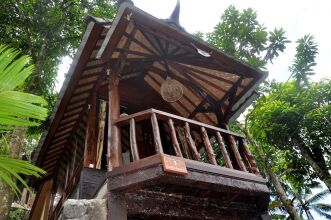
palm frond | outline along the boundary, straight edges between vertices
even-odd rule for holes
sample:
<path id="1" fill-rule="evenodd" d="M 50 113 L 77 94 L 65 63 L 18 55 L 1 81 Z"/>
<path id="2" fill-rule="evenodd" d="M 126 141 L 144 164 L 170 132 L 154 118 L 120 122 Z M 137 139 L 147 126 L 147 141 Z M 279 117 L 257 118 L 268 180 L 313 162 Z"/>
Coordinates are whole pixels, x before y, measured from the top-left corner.
<path id="1" fill-rule="evenodd" d="M 331 212 L 331 204 L 319 203 L 318 204 L 314 204 L 314 205 L 316 208 L 321 210 L 325 212 Z"/>
<path id="2" fill-rule="evenodd" d="M 328 219 L 331 219 L 331 214 L 328 213 L 323 211 L 320 209 L 314 209 L 315 212 L 319 214 L 319 215 L 324 217 Z"/>
<path id="3" fill-rule="evenodd" d="M 308 199 L 307 198 L 306 202 L 311 204 L 317 202 L 321 200 L 323 200 L 327 197 L 325 196 L 331 195 L 331 192 L 327 189 L 325 190 L 324 190 L 312 196 Z"/>
<path id="4" fill-rule="evenodd" d="M 26 56 L 22 56 L 18 58 L 19 52 L 13 49 L 7 47 L 3 45 L 0 45 L 0 92 L 14 89 L 18 86 L 22 84 L 25 80 L 32 72 L 34 68 L 34 66 L 32 65 L 28 65 L 30 61 L 30 58 Z"/>
<path id="5" fill-rule="evenodd" d="M 31 164 L 27 161 L 25 161 L 8 157 L 9 156 L 0 155 L 0 180 L 2 181 L 11 187 L 16 193 L 20 193 L 20 191 L 17 186 L 13 178 L 14 177 L 20 182 L 28 189 L 29 189 L 28 185 L 20 175 L 32 176 L 39 177 L 44 174 L 46 173 L 46 172 L 39 168 Z"/>
<path id="6" fill-rule="evenodd" d="M 0 104 L 1 108 L 0 117 L 0 131 L 12 130 L 17 126 L 33 126 L 38 125 L 38 120 L 44 120 L 47 116 L 47 109 L 41 106 L 48 104 L 43 98 L 31 94 L 15 91 L 11 91 L 23 83 L 26 78 L 30 75 L 33 69 L 32 65 L 26 65 L 30 62 L 28 57 L 24 56 L 18 58 L 19 53 L 12 49 L 0 45 Z"/>

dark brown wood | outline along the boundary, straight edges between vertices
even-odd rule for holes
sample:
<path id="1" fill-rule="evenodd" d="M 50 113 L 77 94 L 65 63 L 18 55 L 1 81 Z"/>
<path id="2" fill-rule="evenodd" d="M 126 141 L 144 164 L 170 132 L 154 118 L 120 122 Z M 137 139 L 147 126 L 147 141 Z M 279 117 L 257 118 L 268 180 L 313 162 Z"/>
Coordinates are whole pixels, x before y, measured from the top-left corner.
<path id="1" fill-rule="evenodd" d="M 190 131 L 190 127 L 188 122 L 185 122 L 184 131 L 187 142 L 188 145 L 193 156 L 195 160 L 199 161 L 201 160 L 201 156 L 199 152 L 197 150 L 194 140 L 192 138 Z"/>
<path id="2" fill-rule="evenodd" d="M 166 112 L 154 109 L 148 109 L 146 110 L 126 116 L 122 117 L 114 122 L 118 125 L 121 126 L 125 125 L 129 123 L 130 118 L 135 118 L 136 122 L 144 120 L 150 117 L 152 113 L 156 113 L 158 119 L 166 121 L 170 118 L 174 121 L 174 123 L 184 124 L 184 122 L 188 122 L 189 123 L 191 127 L 197 128 L 204 127 L 208 130 L 214 131 L 218 131 L 223 134 L 227 134 L 237 136 L 235 137 L 240 137 L 244 138 L 244 136 L 234 132 L 214 126 L 199 122 L 195 120 L 190 119 L 176 115 Z"/>
<path id="3" fill-rule="evenodd" d="M 115 125 L 115 120 L 119 119 L 120 115 L 120 103 L 119 88 L 119 84 L 118 73 L 114 70 L 108 70 L 110 75 L 109 84 L 109 91 L 108 124 L 108 147 L 107 151 L 108 155 L 108 170 L 111 170 L 115 167 L 119 167 L 122 163 L 122 154 L 120 132 L 119 127 Z"/>
<path id="4" fill-rule="evenodd" d="M 157 153 L 161 153 L 162 154 L 163 152 L 162 143 L 161 141 L 160 132 L 158 124 L 157 118 L 155 113 L 152 113 L 151 117 L 151 121 L 153 130 L 154 143 L 155 149 Z"/>
<path id="5" fill-rule="evenodd" d="M 134 118 L 131 118 L 130 121 L 130 145 L 132 157 L 133 161 L 136 161 L 140 159 L 139 156 L 139 154 L 137 146 L 136 133 L 135 122 Z"/>
<path id="6" fill-rule="evenodd" d="M 96 159 L 95 156 L 95 151 L 97 147 L 96 144 L 97 143 L 96 136 L 96 115 L 97 117 L 96 102 L 97 97 L 96 93 L 94 93 L 91 98 L 91 104 L 89 104 L 88 113 L 88 119 L 86 127 L 85 140 L 85 147 L 84 154 L 83 167 L 90 167 L 91 164 L 94 168 L 95 166 Z"/>
<path id="7" fill-rule="evenodd" d="M 224 144 L 223 139 L 220 133 L 221 132 L 216 132 L 216 139 L 222 155 L 225 162 L 227 168 L 233 169 L 232 163 L 229 157 L 228 153 Z"/>
<path id="8" fill-rule="evenodd" d="M 107 214 L 107 220 L 127 220 L 127 207 L 126 202 L 122 195 L 114 192 L 110 192 L 109 194 L 108 192 L 107 205 L 107 209 L 108 207 Z"/>
<path id="9" fill-rule="evenodd" d="M 103 179 L 104 180 L 106 175 L 106 171 L 104 170 L 89 168 L 83 168 L 81 171 L 78 186 L 79 184 L 79 195 L 78 199 L 93 199 L 93 195 L 95 195 L 97 188 L 98 190 L 99 185 L 103 183 Z"/>
<path id="10" fill-rule="evenodd" d="M 183 157 L 180 147 L 179 143 L 178 142 L 176 133 L 173 120 L 170 118 L 168 119 L 168 123 L 170 130 L 170 134 L 172 141 L 173 145 L 176 155 L 176 156 L 181 157 Z"/>
<path id="11" fill-rule="evenodd" d="M 228 138 L 231 149 L 235 157 L 237 163 L 241 171 L 247 172 L 247 170 L 244 163 L 239 151 L 237 147 L 237 145 L 233 136 L 232 135 L 228 135 Z"/>
<path id="12" fill-rule="evenodd" d="M 243 149 L 244 155 L 245 155 L 247 159 L 249 164 L 250 164 L 253 174 L 254 173 L 258 175 L 260 174 L 259 170 L 254 157 L 251 153 L 244 139 L 240 138 L 240 140 L 239 140 L 241 145 Z"/>
<path id="13" fill-rule="evenodd" d="M 201 134 L 203 139 L 204 145 L 206 149 L 209 159 L 210 163 L 214 165 L 217 165 L 216 157 L 210 142 L 206 129 L 203 127 L 201 127 Z"/>

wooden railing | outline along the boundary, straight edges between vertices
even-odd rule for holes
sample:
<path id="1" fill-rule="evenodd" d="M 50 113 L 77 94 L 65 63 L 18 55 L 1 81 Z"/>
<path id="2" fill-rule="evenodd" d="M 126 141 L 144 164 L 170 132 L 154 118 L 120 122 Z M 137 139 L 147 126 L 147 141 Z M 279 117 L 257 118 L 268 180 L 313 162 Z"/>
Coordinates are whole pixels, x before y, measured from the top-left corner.
<path id="1" fill-rule="evenodd" d="M 142 122 L 151 123 L 153 138 L 153 143 L 156 153 L 164 154 L 165 149 L 173 151 L 175 156 L 209 163 L 215 165 L 222 165 L 230 169 L 235 169 L 259 175 L 259 171 L 254 158 L 250 152 L 245 140 L 244 136 L 236 133 L 200 122 L 175 115 L 154 109 L 150 109 L 137 113 L 122 117 L 114 123 L 121 129 L 127 129 L 129 134 L 129 140 L 131 159 L 133 161 L 140 160 L 139 147 L 137 143 L 136 124 Z M 170 138 L 171 144 L 166 144 L 168 145 L 163 147 L 164 139 L 162 143 L 160 132 L 165 132 Z M 215 150 L 220 152 L 217 156 Z M 166 129 L 160 129 L 161 126 Z"/>

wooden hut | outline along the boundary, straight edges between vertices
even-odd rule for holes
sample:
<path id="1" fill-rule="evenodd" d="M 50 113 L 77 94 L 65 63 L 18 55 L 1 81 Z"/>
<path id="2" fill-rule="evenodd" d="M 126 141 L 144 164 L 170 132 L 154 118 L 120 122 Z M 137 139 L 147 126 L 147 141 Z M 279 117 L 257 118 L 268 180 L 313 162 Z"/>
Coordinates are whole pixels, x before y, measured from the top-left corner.
<path id="1" fill-rule="evenodd" d="M 259 219 L 267 211 L 269 192 L 265 180 L 260 175 L 254 159 L 248 148 L 244 137 L 228 129 L 228 123 L 244 111 L 256 95 L 255 88 L 266 78 L 267 74 L 238 61 L 187 33 L 178 23 L 178 7 L 169 19 L 164 20 L 156 18 L 128 3 L 122 3 L 114 20 L 89 17 L 87 27 L 61 91 L 51 119 L 49 129 L 44 134 L 34 155 L 34 163 L 46 171 L 47 175 L 35 181 L 35 185 L 38 192 L 31 213 L 30 219 L 57 219 L 67 198 L 84 199 L 91 199 L 97 196 L 107 199 L 108 219 L 116 220 L 125 219 Z"/>

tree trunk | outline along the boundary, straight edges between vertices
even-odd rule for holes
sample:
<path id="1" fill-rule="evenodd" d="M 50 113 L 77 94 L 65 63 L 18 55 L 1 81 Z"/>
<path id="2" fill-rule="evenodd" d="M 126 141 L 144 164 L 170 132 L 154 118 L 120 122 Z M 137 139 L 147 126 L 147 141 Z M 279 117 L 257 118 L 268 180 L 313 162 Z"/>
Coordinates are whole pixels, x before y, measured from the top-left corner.
<path id="1" fill-rule="evenodd" d="M 312 156 L 311 152 L 307 148 L 305 145 L 305 144 L 301 137 L 297 135 L 296 135 L 292 137 L 293 140 L 296 144 L 302 156 L 306 159 L 321 181 L 323 181 L 330 191 L 331 191 L 331 183 L 327 181 L 329 180 L 330 181 L 331 176 L 325 164 L 320 164 L 316 161 L 314 159 Z"/>
<path id="2" fill-rule="evenodd" d="M 9 211 L 15 195 L 12 189 L 8 186 L 0 181 L 0 220 L 5 219 L 8 214 Z M 9 149 L 8 156 L 15 158 L 19 158 L 21 151 L 22 142 L 26 132 L 26 129 L 22 128 L 18 128 L 12 132 L 9 145 Z"/>
<path id="3" fill-rule="evenodd" d="M 266 168 L 266 170 L 267 174 L 275 187 L 276 190 L 279 196 L 281 201 L 292 219 L 296 220 L 300 220 L 300 218 L 296 210 L 292 204 L 290 199 L 287 196 L 285 191 L 280 182 L 278 178 L 272 170 L 272 169 L 269 163 L 265 160 L 266 161 L 263 161 Z"/>
<path id="4" fill-rule="evenodd" d="M 285 191 L 280 182 L 278 178 L 273 171 L 267 159 L 263 159 L 263 162 L 266 169 L 266 173 L 274 186 L 279 196 L 282 203 L 292 219 L 295 220 L 300 220 L 300 218 L 289 198 L 287 196 Z M 256 142 L 250 133 L 244 128 L 240 125 L 239 126 L 240 128 L 244 133 L 248 141 L 253 145 L 256 150 L 257 153 L 260 158 L 265 158 L 263 157 L 264 153 L 260 151 Z"/>

